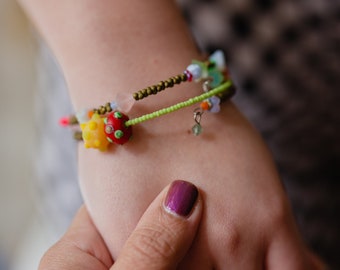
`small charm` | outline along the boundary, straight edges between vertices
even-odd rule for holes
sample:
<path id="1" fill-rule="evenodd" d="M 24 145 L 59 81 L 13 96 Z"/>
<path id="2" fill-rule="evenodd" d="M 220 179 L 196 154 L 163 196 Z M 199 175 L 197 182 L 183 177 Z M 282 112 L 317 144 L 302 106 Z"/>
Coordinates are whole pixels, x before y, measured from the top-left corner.
<path id="1" fill-rule="evenodd" d="M 200 123 L 202 115 L 203 115 L 204 111 L 200 108 L 196 108 L 194 111 L 194 120 L 196 124 L 192 127 L 192 131 L 195 136 L 197 136 L 201 134 L 203 130 L 203 129 Z"/>

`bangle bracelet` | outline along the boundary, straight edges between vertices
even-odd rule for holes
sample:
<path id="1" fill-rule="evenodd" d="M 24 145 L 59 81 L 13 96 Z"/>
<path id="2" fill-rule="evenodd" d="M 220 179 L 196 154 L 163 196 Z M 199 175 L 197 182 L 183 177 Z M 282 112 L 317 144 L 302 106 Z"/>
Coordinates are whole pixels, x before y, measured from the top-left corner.
<path id="1" fill-rule="evenodd" d="M 224 56 L 222 51 L 217 51 L 210 56 L 208 61 L 204 62 L 193 60 L 183 73 L 172 77 L 155 85 L 140 90 L 132 94 L 118 93 L 115 101 L 109 102 L 97 108 L 89 110 L 83 110 L 71 116 L 61 118 L 59 122 L 63 126 L 80 124 L 81 131 L 75 131 L 75 139 L 83 140 L 86 148 L 94 148 L 105 151 L 110 143 L 124 144 L 132 138 L 132 126 L 179 110 L 185 107 L 200 103 L 200 106 L 194 110 L 194 116 L 195 124 L 192 128 L 193 134 L 197 136 L 203 131 L 200 123 L 202 115 L 205 110 L 216 114 L 220 109 L 220 102 L 232 97 L 235 93 L 235 89 L 229 77 L 225 63 Z M 166 89 L 181 83 L 190 81 L 203 82 L 202 86 L 204 93 L 176 104 L 130 120 L 126 113 L 131 110 L 135 102 L 156 94 Z"/>

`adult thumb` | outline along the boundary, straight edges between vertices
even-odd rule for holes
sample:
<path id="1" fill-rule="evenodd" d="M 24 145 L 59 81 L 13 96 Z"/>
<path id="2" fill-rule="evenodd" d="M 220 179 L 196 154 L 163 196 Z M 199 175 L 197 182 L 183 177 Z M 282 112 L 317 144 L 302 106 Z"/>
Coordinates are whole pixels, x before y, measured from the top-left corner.
<path id="1" fill-rule="evenodd" d="M 201 217 L 202 211 L 202 200 L 196 187 L 192 184 L 185 181 L 177 180 L 163 190 L 155 200 L 151 204 L 144 214 L 129 238 L 126 243 L 112 268 L 116 270 L 127 269 L 146 269 L 150 270 L 169 269 L 175 269 L 184 256 L 188 251 L 195 237 Z"/>

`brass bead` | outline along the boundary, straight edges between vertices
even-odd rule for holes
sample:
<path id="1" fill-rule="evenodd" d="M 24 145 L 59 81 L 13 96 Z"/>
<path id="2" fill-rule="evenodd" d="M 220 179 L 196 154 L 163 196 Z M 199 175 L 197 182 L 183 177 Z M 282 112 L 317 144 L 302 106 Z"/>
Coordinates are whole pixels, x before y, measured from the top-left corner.
<path id="1" fill-rule="evenodd" d="M 180 84 L 181 83 L 181 79 L 179 75 L 178 75 L 174 77 L 174 80 L 175 84 Z"/>
<path id="2" fill-rule="evenodd" d="M 111 105 L 108 101 L 105 105 L 106 112 L 111 112 L 112 110 Z"/>
<path id="3" fill-rule="evenodd" d="M 112 110 L 111 106 L 109 105 L 108 105 L 104 108 L 106 108 L 106 112 L 111 112 Z"/>
<path id="4" fill-rule="evenodd" d="M 138 93 L 139 92 L 135 92 L 133 95 L 133 97 L 136 101 L 139 100 Z"/>
<path id="5" fill-rule="evenodd" d="M 157 94 L 157 87 L 155 86 L 151 86 L 150 89 L 152 94 Z"/>
<path id="6" fill-rule="evenodd" d="M 142 92 L 138 92 L 138 100 L 140 100 L 144 98 L 143 93 Z"/>
<path id="7" fill-rule="evenodd" d="M 147 90 L 147 94 L 149 95 L 153 94 L 151 87 L 148 87 Z"/>
<path id="8" fill-rule="evenodd" d="M 173 83 L 174 84 L 171 78 L 166 81 L 168 83 L 168 87 L 173 87 Z"/>
<path id="9" fill-rule="evenodd" d="M 184 82 L 188 80 L 186 79 L 188 79 L 186 74 L 184 73 L 180 75 L 181 81 Z"/>
<path id="10" fill-rule="evenodd" d="M 147 89 L 142 89 L 141 92 L 143 95 L 143 97 L 147 97 L 148 96 L 147 91 Z"/>
<path id="11" fill-rule="evenodd" d="M 159 86 L 160 87 L 160 91 L 164 90 L 166 88 L 165 85 L 164 81 L 160 81 L 157 86 L 158 87 Z"/>
<path id="12" fill-rule="evenodd" d="M 99 110 L 99 114 L 101 114 L 101 115 L 106 113 L 106 108 L 104 106 L 100 106 Z"/>
<path id="13" fill-rule="evenodd" d="M 78 120 L 77 120 L 76 116 L 72 115 L 69 119 L 69 123 L 72 125 L 78 124 Z"/>
<path id="14" fill-rule="evenodd" d="M 80 131 L 76 131 L 75 133 L 74 131 L 73 138 L 76 140 L 83 140 L 82 136 L 82 132 Z"/>

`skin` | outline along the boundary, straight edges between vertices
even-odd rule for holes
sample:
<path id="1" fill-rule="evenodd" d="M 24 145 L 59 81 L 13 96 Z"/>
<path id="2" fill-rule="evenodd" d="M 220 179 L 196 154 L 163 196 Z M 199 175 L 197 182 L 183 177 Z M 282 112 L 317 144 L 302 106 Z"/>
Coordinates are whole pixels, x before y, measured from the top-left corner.
<path id="1" fill-rule="evenodd" d="M 64 270 L 87 269 L 103 270 L 112 269 L 134 269 L 137 265 L 139 269 L 157 270 L 160 269 L 175 269 L 185 255 L 193 241 L 199 225 L 203 209 L 203 201 L 199 195 L 191 211 L 188 216 L 180 216 L 165 207 L 165 196 L 170 187 L 166 187 L 151 204 L 146 211 L 126 243 L 118 259 L 114 262 L 101 236 L 94 225 L 85 206 L 79 210 L 71 226 L 64 236 L 52 247 L 45 254 L 40 263 L 39 270 L 63 269 Z"/>
<path id="2" fill-rule="evenodd" d="M 225 103 L 218 115 L 204 114 L 202 120 L 204 134 L 195 138 L 189 131 L 193 124 L 193 108 L 188 108 L 134 127 L 134 140 L 123 146 L 114 146 L 106 153 L 79 147 L 79 166 L 80 184 L 86 206 L 93 222 L 114 260 L 118 257 L 126 241 L 146 209 L 162 188 L 175 179 L 187 179 L 200 188 L 205 204 L 201 225 L 193 245 L 181 262 L 178 269 L 322 269 L 321 265 L 307 250 L 301 240 L 293 219 L 288 201 L 271 156 L 259 135 L 232 103 Z M 192 59 L 204 59 L 198 51 L 174 2 L 153 0 L 144 1 L 130 0 L 103 1 L 87 0 L 68 1 L 64 0 L 21 0 L 22 4 L 56 56 L 67 80 L 75 110 L 96 106 L 114 99 L 116 92 L 130 93 L 182 72 Z M 137 103 L 129 115 L 135 117 L 178 102 L 201 93 L 200 85 L 187 83 Z"/>

